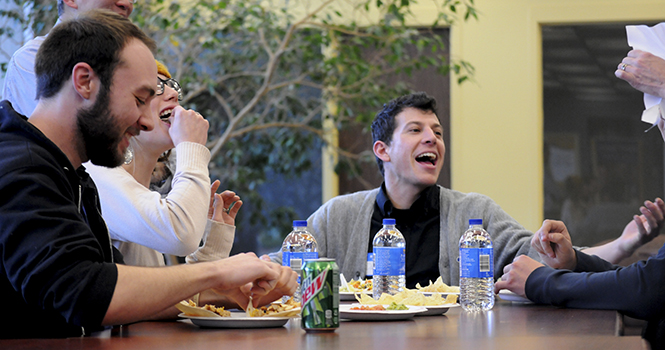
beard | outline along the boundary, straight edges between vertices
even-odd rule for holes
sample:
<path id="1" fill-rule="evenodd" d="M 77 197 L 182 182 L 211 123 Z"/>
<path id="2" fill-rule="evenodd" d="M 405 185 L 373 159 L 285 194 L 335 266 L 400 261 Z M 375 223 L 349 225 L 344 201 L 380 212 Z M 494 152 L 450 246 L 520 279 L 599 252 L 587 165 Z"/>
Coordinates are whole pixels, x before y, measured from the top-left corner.
<path id="1" fill-rule="evenodd" d="M 122 134 L 114 121 L 118 119 L 111 113 L 109 97 L 110 92 L 108 87 L 103 86 L 98 94 L 97 98 L 93 106 L 87 109 L 83 108 L 77 111 L 77 125 L 79 132 L 82 137 L 83 144 L 87 157 L 93 164 L 106 167 L 113 168 L 122 164 L 124 158 L 118 149 L 123 133 Z"/>

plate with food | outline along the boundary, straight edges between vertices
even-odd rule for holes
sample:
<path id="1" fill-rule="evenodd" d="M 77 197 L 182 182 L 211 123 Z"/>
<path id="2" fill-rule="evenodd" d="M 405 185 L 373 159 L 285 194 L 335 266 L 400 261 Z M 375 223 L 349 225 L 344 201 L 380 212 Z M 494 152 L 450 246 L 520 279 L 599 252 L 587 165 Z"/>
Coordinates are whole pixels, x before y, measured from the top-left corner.
<path id="1" fill-rule="evenodd" d="M 402 304 L 382 305 L 372 305 L 350 304 L 348 305 L 339 305 L 340 319 L 367 321 L 382 321 L 403 320 L 412 318 L 417 314 L 428 311 L 425 307 L 419 306 L 407 306 Z"/>
<path id="2" fill-rule="evenodd" d="M 339 291 L 340 299 L 342 301 L 352 301 L 356 300 L 355 293 L 364 293 L 370 295 L 372 294 L 372 279 L 368 279 L 360 280 L 362 279 L 347 281 L 343 279 L 343 275 L 341 275 L 342 281 Z"/>
<path id="3" fill-rule="evenodd" d="M 201 327 L 228 328 L 257 328 L 280 327 L 287 323 L 289 319 L 300 315 L 301 307 L 300 303 L 291 299 L 285 303 L 273 303 L 269 305 L 258 308 L 251 307 L 251 299 L 246 312 L 233 312 L 211 305 L 198 306 L 193 300 L 182 301 L 175 306 L 182 312 L 178 317 L 189 319 L 193 323 Z"/>
<path id="4" fill-rule="evenodd" d="M 248 317 L 245 312 L 230 312 L 228 316 L 223 317 L 207 316 L 191 316 L 184 313 L 179 314 L 179 317 L 189 319 L 194 324 L 200 327 L 209 328 L 271 328 L 284 326 L 292 317 L 272 317 L 268 316 L 262 317 Z"/>
<path id="5" fill-rule="evenodd" d="M 374 299 L 370 296 L 364 295 L 359 295 L 357 299 L 358 303 L 362 305 L 389 305 L 394 303 L 401 304 L 408 306 L 422 306 L 428 310 L 424 313 L 420 313 L 416 316 L 441 315 L 448 311 L 449 308 L 458 306 L 457 302 L 458 296 L 454 294 L 449 295 L 445 297 L 439 293 L 433 295 L 427 296 L 415 290 L 410 289 L 406 289 L 393 295 L 386 294 L 382 294 L 379 299 Z"/>

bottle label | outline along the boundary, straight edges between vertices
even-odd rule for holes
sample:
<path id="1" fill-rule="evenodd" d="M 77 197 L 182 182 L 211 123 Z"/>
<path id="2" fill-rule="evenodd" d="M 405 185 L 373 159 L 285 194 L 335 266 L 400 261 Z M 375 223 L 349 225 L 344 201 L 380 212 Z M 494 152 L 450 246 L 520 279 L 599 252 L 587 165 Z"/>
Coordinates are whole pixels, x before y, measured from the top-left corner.
<path id="1" fill-rule="evenodd" d="M 405 248 L 401 247 L 373 247 L 374 263 L 374 267 L 373 276 L 390 276 L 405 275 Z"/>
<path id="2" fill-rule="evenodd" d="M 366 278 L 372 277 L 373 276 L 374 266 L 374 253 L 368 253 L 367 256 L 366 274 Z"/>
<path id="3" fill-rule="evenodd" d="M 493 248 L 460 248 L 460 278 L 494 278 L 493 270 L 494 266 L 493 259 Z"/>
<path id="4" fill-rule="evenodd" d="M 283 251 L 282 254 L 282 265 L 291 267 L 294 271 L 298 272 L 301 270 L 304 260 L 309 259 L 318 259 L 318 252 L 293 252 Z"/>

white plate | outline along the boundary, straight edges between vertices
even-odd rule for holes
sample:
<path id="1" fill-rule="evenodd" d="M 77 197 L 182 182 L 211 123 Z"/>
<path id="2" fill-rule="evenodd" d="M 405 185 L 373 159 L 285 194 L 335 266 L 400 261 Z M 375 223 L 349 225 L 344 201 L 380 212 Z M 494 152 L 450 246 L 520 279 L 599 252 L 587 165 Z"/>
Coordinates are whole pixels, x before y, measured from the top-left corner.
<path id="1" fill-rule="evenodd" d="M 291 318 L 289 317 L 247 317 L 245 312 L 231 312 L 231 317 L 209 317 L 189 316 L 182 313 L 177 316 L 188 319 L 197 326 L 211 328 L 271 328 L 284 326 Z"/>
<path id="2" fill-rule="evenodd" d="M 450 308 L 458 307 L 461 305 L 457 304 L 442 304 L 444 305 L 430 306 L 426 306 L 424 307 L 428 310 L 427 311 L 420 313 L 419 313 L 414 316 L 436 316 L 445 314 L 448 310 Z"/>
<path id="3" fill-rule="evenodd" d="M 407 306 L 409 310 L 385 310 L 381 311 L 377 310 L 349 310 L 353 307 L 357 307 L 362 306 L 359 304 L 352 304 L 348 305 L 339 305 L 340 319 L 371 321 L 379 321 L 400 320 L 409 319 L 415 316 L 416 314 L 426 312 L 426 308 L 422 306 Z M 365 305 L 369 307 L 374 305 Z M 388 305 L 384 305 L 384 307 L 388 307 Z"/>
<path id="4" fill-rule="evenodd" d="M 508 290 L 502 289 L 504 290 L 500 290 L 498 294 L 501 299 L 507 301 L 523 303 L 533 303 L 529 299 L 525 298 L 514 293 Z"/>

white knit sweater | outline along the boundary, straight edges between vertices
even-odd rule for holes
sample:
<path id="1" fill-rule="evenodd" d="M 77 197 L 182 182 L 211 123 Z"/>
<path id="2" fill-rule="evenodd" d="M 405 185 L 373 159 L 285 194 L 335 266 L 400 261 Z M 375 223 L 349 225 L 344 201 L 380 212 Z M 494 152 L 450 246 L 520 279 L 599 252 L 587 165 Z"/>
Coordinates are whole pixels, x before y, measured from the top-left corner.
<path id="1" fill-rule="evenodd" d="M 180 256 L 187 255 L 187 262 L 207 261 L 228 257 L 233 241 L 236 227 L 207 219 L 210 197 L 210 180 L 208 170 L 210 151 L 204 146 L 196 143 L 182 142 L 176 147 L 177 163 L 171 190 L 164 198 L 157 192 L 151 191 L 139 183 L 121 167 L 110 169 L 86 163 L 85 166 L 98 187 L 103 216 L 107 224 L 113 243 L 123 254 L 126 264 L 138 266 L 164 266 L 162 253 Z M 199 249 L 202 238 L 205 244 Z"/>

